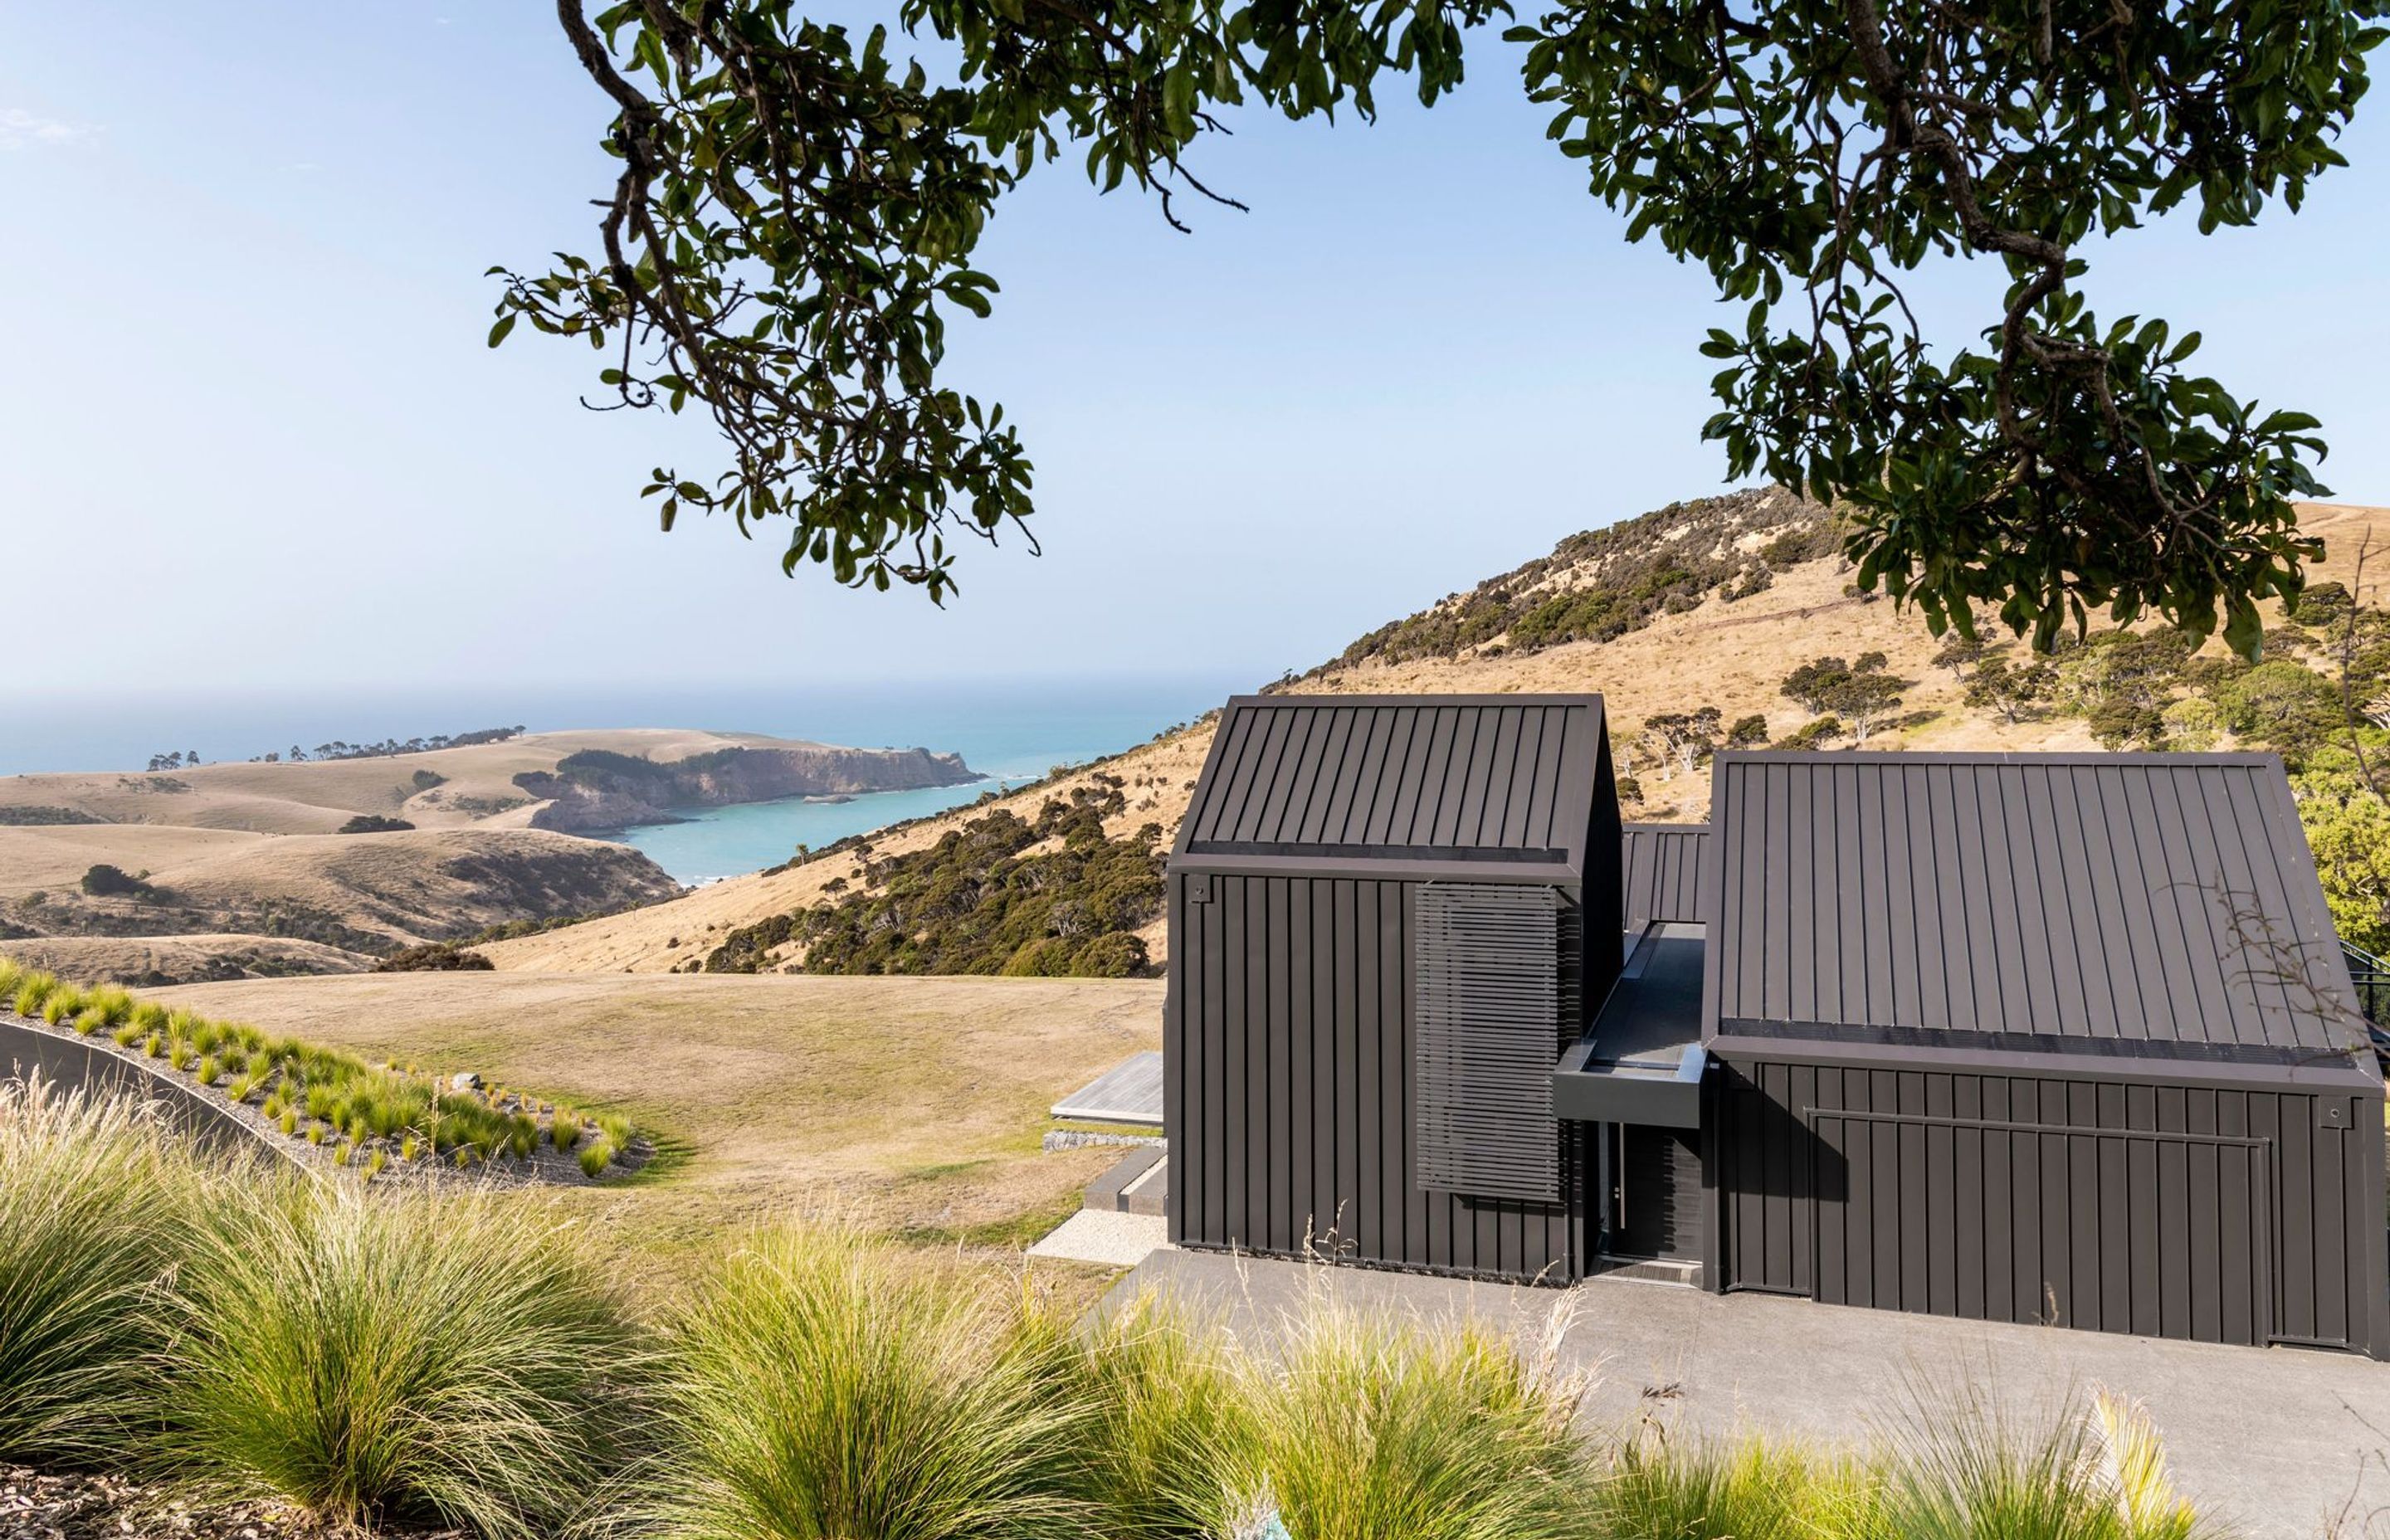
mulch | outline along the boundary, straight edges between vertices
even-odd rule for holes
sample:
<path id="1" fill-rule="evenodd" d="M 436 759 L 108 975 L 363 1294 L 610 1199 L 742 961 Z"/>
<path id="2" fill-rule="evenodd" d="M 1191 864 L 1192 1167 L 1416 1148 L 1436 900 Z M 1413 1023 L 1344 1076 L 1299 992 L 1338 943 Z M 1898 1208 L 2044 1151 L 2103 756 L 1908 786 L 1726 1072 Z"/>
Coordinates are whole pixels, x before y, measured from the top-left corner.
<path id="1" fill-rule="evenodd" d="M 23 1469 L 0 1469 L 0 1540 L 398 1540 L 397 1536 L 366 1536 L 355 1531 L 326 1526 L 303 1513 L 279 1504 L 258 1502 L 195 1506 L 168 1488 L 145 1485 L 106 1475 L 52 1475 Z M 464 1540 L 460 1531 L 437 1534 L 411 1533 L 404 1540 Z"/>

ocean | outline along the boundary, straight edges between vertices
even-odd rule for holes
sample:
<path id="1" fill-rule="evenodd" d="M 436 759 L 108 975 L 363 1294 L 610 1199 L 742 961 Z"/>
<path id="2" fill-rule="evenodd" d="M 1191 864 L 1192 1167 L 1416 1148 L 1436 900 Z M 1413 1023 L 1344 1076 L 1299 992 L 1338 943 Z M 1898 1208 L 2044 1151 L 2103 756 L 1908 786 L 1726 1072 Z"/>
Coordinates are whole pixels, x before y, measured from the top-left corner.
<path id="1" fill-rule="evenodd" d="M 0 775 L 67 771 L 140 770 L 153 754 L 197 750 L 204 761 L 237 760 L 334 740 L 369 742 L 519 725 L 531 731 L 636 726 L 686 727 L 762 734 L 860 747 L 918 747 L 958 754 L 987 781 L 951 788 L 874 794 L 841 803 L 785 802 L 680 811 L 687 821 L 628 830 L 623 838 L 683 882 L 704 882 L 786 861 L 799 843 L 813 846 L 973 801 L 983 791 L 1041 777 L 1055 767 L 1118 752 L 1202 713 L 1251 681 L 1159 676 L 1076 681 L 1048 679 L 877 688 L 727 687 L 505 690 L 478 686 L 441 691 L 368 692 L 335 698 L 173 696 L 0 699 Z"/>

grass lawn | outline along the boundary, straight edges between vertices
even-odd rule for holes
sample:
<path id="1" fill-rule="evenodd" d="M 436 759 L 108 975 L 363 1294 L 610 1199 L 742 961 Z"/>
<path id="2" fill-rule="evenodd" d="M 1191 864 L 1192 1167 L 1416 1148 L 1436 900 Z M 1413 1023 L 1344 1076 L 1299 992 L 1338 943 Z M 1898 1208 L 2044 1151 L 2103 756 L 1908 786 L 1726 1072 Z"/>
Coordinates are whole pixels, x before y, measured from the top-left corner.
<path id="1" fill-rule="evenodd" d="M 919 1245 L 1018 1249 L 1076 1206 L 1079 1189 L 1118 1155 L 1108 1149 L 1041 1154 L 1047 1107 L 1131 1053 L 1159 1046 L 1163 983 L 1157 981 L 516 974 L 482 972 L 331 976 L 204 984 L 141 993 L 152 999 L 446 1073 L 468 1069 L 502 1084 L 596 1109 L 623 1110 L 661 1136 L 663 1157 L 634 1180 L 574 1195 L 598 1221 L 666 1255 L 738 1221 L 791 1208 L 847 1208 Z"/>

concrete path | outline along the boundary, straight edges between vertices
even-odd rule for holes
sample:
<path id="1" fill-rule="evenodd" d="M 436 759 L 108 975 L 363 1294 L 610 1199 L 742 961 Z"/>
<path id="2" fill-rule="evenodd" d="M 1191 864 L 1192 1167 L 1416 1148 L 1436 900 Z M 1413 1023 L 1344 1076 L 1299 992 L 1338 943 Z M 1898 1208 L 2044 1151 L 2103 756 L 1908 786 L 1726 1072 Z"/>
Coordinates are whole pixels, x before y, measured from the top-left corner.
<path id="1" fill-rule="evenodd" d="M 1030 1255 L 1089 1262 L 1118 1267 L 1134 1267 L 1167 1243 L 1167 1220 L 1158 1215 L 1082 1209 L 1027 1249 Z"/>
<path id="2" fill-rule="evenodd" d="M 1870 1442 L 1895 1436 L 1907 1410 L 1937 1400 L 1936 1386 L 1987 1392 L 2018 1415 L 2039 1418 L 2095 1386 L 2141 1400 L 2164 1438 L 2178 1485 L 2211 1514 L 2265 1540 L 2390 1536 L 2390 1365 L 2337 1354 L 2229 1347 L 1879 1312 L 1754 1294 L 1714 1296 L 1679 1285 L 1600 1278 L 1575 1290 L 1563 1350 L 1576 1364 L 1600 1366 L 1587 1417 L 1622 1429 L 1645 1416 L 1713 1435 L 1758 1431 L 1830 1442 Z M 1425 1322 L 1470 1315 L 1526 1334 L 1543 1332 L 1562 1292 L 1176 1251 L 1157 1251 L 1114 1286 L 1110 1302 L 1150 1289 L 1225 1316 L 1235 1329 L 1266 1335 L 1322 1302 L 1399 1311 Z"/>

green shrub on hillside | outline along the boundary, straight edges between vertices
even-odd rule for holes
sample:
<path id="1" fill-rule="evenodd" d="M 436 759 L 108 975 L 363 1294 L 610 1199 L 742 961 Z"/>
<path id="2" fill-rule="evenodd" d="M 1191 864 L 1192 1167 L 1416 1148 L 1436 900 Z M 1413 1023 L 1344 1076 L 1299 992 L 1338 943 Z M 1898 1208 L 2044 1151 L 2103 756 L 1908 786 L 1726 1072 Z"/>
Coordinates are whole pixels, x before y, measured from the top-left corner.
<path id="1" fill-rule="evenodd" d="M 2294 779 L 2300 815 L 2335 930 L 2344 940 L 2377 955 L 2390 955 L 2390 803 L 2367 789 L 2350 756 L 2342 753 Z"/>
<path id="2" fill-rule="evenodd" d="M 1565 539 L 1546 557 L 1359 638 L 1322 672 L 1362 664 L 1450 657 L 1507 638 L 1506 651 L 1523 654 L 1578 640 L 1605 641 L 1641 629 L 1662 614 L 1690 610 L 1713 591 L 1731 599 L 1761 591 L 1772 582 L 1772 570 L 1835 552 L 1841 543 L 1830 512 L 1777 487 L 1680 503 Z M 1756 553 L 1741 548 L 1745 534 L 1776 532 Z"/>
<path id="3" fill-rule="evenodd" d="M 340 834 L 352 835 L 391 832 L 412 831 L 417 826 L 405 819 L 367 814 L 360 814 L 351 817 L 335 831 Z"/>
<path id="4" fill-rule="evenodd" d="M 1110 838 L 1102 821 L 1125 810 L 1126 799 L 1119 777 L 1099 774 L 1065 799 L 1048 799 L 1033 822 L 1003 809 L 970 820 L 926 849 L 865 863 L 863 890 L 734 930 L 704 960 L 708 972 L 755 972 L 771 950 L 794 940 L 803 945 L 806 972 L 849 974 L 966 973 L 1051 977 L 1126 977 L 1147 972 L 1150 963 L 1137 930 L 1160 913 L 1164 899 L 1158 825 L 1148 824 L 1128 839 Z"/>
<path id="5" fill-rule="evenodd" d="M 2216 701 L 2227 725 L 2237 734 L 2265 741 L 2295 766 L 2328 738 L 2344 730 L 2348 721 L 2337 687 L 2300 662 L 2274 660 L 2251 668 L 2217 693 Z"/>
<path id="6" fill-rule="evenodd" d="M 101 825 L 109 821 L 79 809 L 50 805 L 0 806 L 0 827 L 47 827 Z"/>
<path id="7" fill-rule="evenodd" d="M 482 954 L 467 949 L 457 943 L 443 942 L 407 947 L 379 961 L 371 971 L 379 972 L 473 970 L 492 970 L 495 965 Z"/>
<path id="8" fill-rule="evenodd" d="M 130 875 L 113 865 L 102 863 L 90 866 L 80 879 L 81 892 L 90 897 L 125 897 L 140 901 L 155 900 L 161 894 L 146 880 L 147 873 Z"/>

